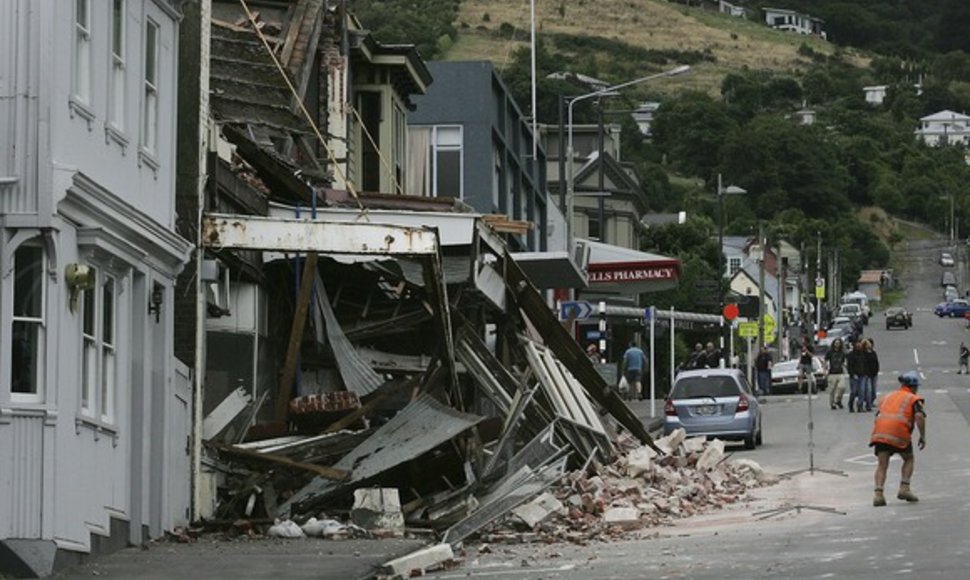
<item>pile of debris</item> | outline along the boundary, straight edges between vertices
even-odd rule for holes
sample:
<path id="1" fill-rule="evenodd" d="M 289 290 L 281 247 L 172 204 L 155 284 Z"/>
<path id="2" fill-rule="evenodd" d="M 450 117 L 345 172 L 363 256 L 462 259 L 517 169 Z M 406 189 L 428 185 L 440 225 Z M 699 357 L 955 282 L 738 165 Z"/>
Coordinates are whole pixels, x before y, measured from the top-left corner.
<path id="1" fill-rule="evenodd" d="M 269 319 L 293 323 L 277 330 L 277 343 L 287 345 L 277 388 L 231 391 L 206 417 L 203 428 L 207 452 L 203 464 L 219 503 L 206 525 L 210 528 L 253 530 L 282 537 L 422 534 L 440 543 L 388 567 L 396 574 L 451 558 L 452 548 L 486 530 L 508 529 L 509 521 L 519 521 L 544 537 L 579 542 L 607 538 L 630 528 L 656 525 L 713 506 L 735 501 L 750 487 L 767 481 L 755 464 L 723 462 L 723 443 L 684 439 L 681 431 L 655 443 L 639 418 L 604 379 L 514 259 L 492 224 L 474 214 L 438 210 L 449 227 L 428 228 L 402 225 L 407 219 L 435 220 L 427 213 L 413 219 L 406 208 L 383 218 L 379 204 L 429 204 L 400 197 L 371 199 L 370 222 L 344 229 L 335 210 L 331 222 L 274 222 L 272 241 L 305 238 L 306 259 L 267 264 L 265 272 L 282 290 L 270 303 Z M 228 218 L 208 218 L 202 236 L 216 248 L 264 249 L 260 219 Z M 327 235 L 332 254 L 317 251 L 315 227 Z M 336 257 L 358 252 L 353 260 Z"/>
<path id="2" fill-rule="evenodd" d="M 677 519 L 718 509 L 742 500 L 750 488 L 777 483 L 777 477 L 767 473 L 751 459 L 728 461 L 721 440 L 707 441 L 703 438 L 686 438 L 682 429 L 656 441 L 656 446 L 666 453 L 662 456 L 649 446 L 635 447 L 612 464 L 603 466 L 594 462 L 588 469 L 571 472 L 552 488 L 535 499 L 514 509 L 510 515 L 481 534 L 486 542 L 521 542 L 527 539 L 574 542 L 578 544 L 621 537 L 632 531 L 666 525 Z"/>

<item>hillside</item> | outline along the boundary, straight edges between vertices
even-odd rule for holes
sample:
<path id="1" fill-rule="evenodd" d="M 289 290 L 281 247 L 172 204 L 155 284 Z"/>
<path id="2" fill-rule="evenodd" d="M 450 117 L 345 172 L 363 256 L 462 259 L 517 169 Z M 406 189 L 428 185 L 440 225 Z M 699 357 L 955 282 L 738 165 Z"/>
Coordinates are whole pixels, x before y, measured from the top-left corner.
<path id="1" fill-rule="evenodd" d="M 562 0 L 558 2 L 536 2 L 537 31 L 540 39 L 552 42 L 558 51 L 574 55 L 576 62 L 563 64 L 563 70 L 573 69 L 578 62 L 589 63 L 591 58 L 596 65 L 609 70 L 612 55 L 580 53 L 563 48 L 557 40 L 562 35 L 610 39 L 638 48 L 668 53 L 672 62 L 679 53 L 693 58 L 702 55 L 702 61 L 692 64 L 692 75 L 675 80 L 677 90 L 694 89 L 714 95 L 719 93 L 721 79 L 729 72 L 744 69 L 796 73 L 810 65 L 812 52 L 822 55 L 834 54 L 836 47 L 822 39 L 774 31 L 761 23 L 657 0 Z M 530 8 L 528 0 L 464 0 L 459 4 L 458 37 L 445 53 L 448 60 L 492 60 L 500 70 L 510 62 L 516 48 L 529 46 Z M 861 66 L 866 66 L 867 59 L 853 54 L 852 59 Z"/>

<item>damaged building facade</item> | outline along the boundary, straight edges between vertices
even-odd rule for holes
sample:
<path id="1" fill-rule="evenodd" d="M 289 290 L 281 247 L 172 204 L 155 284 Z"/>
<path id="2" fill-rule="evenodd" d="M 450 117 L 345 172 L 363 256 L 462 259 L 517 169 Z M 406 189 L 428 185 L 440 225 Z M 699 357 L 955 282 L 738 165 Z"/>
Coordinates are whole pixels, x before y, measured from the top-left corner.
<path id="1" fill-rule="evenodd" d="M 189 491 L 187 442 L 191 397 L 189 368 L 173 357 L 174 280 L 189 257 L 192 245 L 175 232 L 175 117 L 177 84 L 178 2 L 167 0 L 41 2 L 10 0 L 0 8 L 0 348 L 0 574 L 45 575 L 81 559 L 144 540 L 188 521 Z"/>

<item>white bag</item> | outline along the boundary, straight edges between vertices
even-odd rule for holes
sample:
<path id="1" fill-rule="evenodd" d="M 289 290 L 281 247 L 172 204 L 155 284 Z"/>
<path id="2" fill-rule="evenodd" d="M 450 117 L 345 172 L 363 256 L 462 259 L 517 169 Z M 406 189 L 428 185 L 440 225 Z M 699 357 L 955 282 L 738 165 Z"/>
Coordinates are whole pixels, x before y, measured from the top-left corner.
<path id="1" fill-rule="evenodd" d="M 620 380 L 618 384 L 618 390 L 621 394 L 625 394 L 629 393 L 630 386 L 625 376 L 621 376 Z"/>

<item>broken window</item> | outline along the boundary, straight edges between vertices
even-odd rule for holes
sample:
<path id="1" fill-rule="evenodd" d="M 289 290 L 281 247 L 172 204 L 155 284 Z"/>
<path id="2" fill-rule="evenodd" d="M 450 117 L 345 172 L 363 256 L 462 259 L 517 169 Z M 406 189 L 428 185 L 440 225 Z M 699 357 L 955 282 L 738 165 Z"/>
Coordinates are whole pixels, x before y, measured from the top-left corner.
<path id="1" fill-rule="evenodd" d="M 45 258 L 43 248 L 38 245 L 23 245 L 14 253 L 14 276 L 11 356 L 11 399 L 15 402 L 37 403 L 43 401 L 43 365 L 44 361 L 46 280 L 44 276 Z"/>

